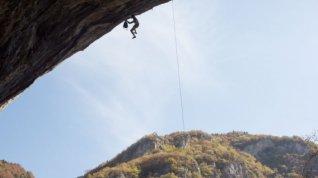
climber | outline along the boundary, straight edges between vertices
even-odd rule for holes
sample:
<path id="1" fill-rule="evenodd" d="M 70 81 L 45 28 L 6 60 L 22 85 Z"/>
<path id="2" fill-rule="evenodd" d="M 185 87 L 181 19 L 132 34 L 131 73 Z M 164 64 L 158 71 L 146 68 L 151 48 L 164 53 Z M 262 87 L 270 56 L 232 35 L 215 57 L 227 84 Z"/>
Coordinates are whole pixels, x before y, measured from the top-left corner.
<path id="1" fill-rule="evenodd" d="M 131 30 L 130 30 L 133 36 L 132 40 L 133 39 L 136 38 L 137 31 L 136 30 L 139 26 L 139 22 L 135 16 L 136 15 L 133 15 L 131 16 L 132 20 L 130 23 L 127 19 L 126 21 L 130 24 L 134 23 L 134 24 Z"/>

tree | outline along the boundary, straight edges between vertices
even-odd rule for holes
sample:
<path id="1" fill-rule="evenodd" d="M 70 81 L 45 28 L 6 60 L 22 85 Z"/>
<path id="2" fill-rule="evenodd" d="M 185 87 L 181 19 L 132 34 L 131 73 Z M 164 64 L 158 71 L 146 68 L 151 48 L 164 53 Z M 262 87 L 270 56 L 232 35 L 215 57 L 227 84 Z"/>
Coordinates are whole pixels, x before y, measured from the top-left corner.
<path id="1" fill-rule="evenodd" d="M 305 138 L 305 143 L 306 141 L 307 145 L 313 145 L 313 146 L 309 148 L 309 153 L 308 153 L 302 169 L 302 176 L 305 178 L 310 178 L 315 177 L 314 173 L 318 171 L 317 169 L 316 171 L 313 163 L 318 159 L 318 147 L 312 143 L 317 143 L 318 141 L 318 131 L 314 131 L 313 133 Z"/>

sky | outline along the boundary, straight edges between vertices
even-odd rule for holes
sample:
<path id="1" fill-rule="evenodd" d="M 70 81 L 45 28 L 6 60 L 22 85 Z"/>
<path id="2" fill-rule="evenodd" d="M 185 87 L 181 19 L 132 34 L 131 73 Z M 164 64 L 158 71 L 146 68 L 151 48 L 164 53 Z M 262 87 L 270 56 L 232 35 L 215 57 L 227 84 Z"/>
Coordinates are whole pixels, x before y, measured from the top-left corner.
<path id="1" fill-rule="evenodd" d="M 131 34 L 120 25 L 84 50 L 72 56 L 49 73 L 44 75 L 14 100 L 0 115 L 0 159 L 19 163 L 38 178 L 69 178 L 83 175 L 86 171 L 113 157 L 143 136 L 155 132 L 162 135 L 182 130 L 182 122 L 180 114 L 180 106 L 171 3 L 167 3 L 136 17 L 140 20 L 137 38 L 132 41 Z M 306 135 L 317 129 L 318 123 L 318 59 L 318 0 L 268 0 L 264 1 L 246 0 L 202 0 L 198 1 L 184 0 L 175 0 L 176 29 L 180 62 L 181 85 L 183 93 L 185 130 L 202 130 L 209 133 L 224 133 L 232 131 L 246 131 L 253 134 L 270 134 L 279 136 Z"/>

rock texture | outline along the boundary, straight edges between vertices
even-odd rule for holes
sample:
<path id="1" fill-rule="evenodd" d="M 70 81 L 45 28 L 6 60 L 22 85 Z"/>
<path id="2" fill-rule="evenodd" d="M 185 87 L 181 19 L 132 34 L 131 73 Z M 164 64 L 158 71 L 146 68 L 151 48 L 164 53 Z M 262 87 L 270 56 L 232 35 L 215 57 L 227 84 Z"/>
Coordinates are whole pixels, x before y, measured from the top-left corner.
<path id="1" fill-rule="evenodd" d="M 101 177 L 128 178 L 154 178 L 152 177 L 165 178 L 190 177 L 195 178 L 252 178 L 256 177 L 265 178 L 284 178 L 282 177 L 295 178 L 305 177 L 312 178 L 318 175 L 318 156 L 317 152 L 318 146 L 312 142 L 306 141 L 298 137 L 278 137 L 262 135 L 252 135 L 240 132 L 233 132 L 226 134 L 209 134 L 199 131 L 192 131 L 188 132 L 179 132 L 164 136 L 160 136 L 153 134 L 144 137 L 111 160 L 88 172 L 81 178 L 97 178 Z M 313 159 L 307 159 L 315 152 Z"/>
<path id="2" fill-rule="evenodd" d="M 312 153 L 313 148 L 317 149 L 317 147 L 313 147 L 309 142 L 302 139 L 298 137 L 288 138 L 290 137 L 283 137 L 263 136 L 251 137 L 246 134 L 227 134 L 226 136 L 231 142 L 230 144 L 234 147 L 253 156 L 264 165 L 265 165 L 273 169 L 276 169 L 280 172 L 286 173 L 291 170 L 298 172 L 302 172 L 305 168 L 305 164 L 308 162 L 308 158 Z M 315 168 L 311 170 L 311 173 L 318 170 L 316 165 Z M 312 162 L 309 166 L 313 166 Z M 314 173 L 317 176 L 318 174 Z"/>
<path id="3" fill-rule="evenodd" d="M 105 167 L 112 167 L 117 165 L 120 163 L 128 162 L 132 160 L 143 156 L 144 155 L 154 152 L 155 150 L 159 150 L 165 145 L 171 145 L 177 148 L 185 148 L 189 146 L 192 139 L 197 139 L 210 141 L 212 139 L 211 135 L 201 132 L 193 132 L 189 134 L 172 133 L 174 134 L 162 137 L 159 136 L 155 133 L 146 136 L 142 138 L 138 141 L 129 147 L 124 151 L 111 160 L 102 164 L 96 168 L 90 171 L 93 172 L 97 172 Z"/>
<path id="4" fill-rule="evenodd" d="M 84 50 L 87 46 L 111 30 L 132 14 L 140 14 L 156 6 L 169 1 L 170 0 L 72 0 L 0 0 L 0 22 L 1 26 L 0 31 L 0 106 L 4 104 L 21 92 L 33 83 L 36 78 L 51 70 L 58 64 L 80 50 Z"/>

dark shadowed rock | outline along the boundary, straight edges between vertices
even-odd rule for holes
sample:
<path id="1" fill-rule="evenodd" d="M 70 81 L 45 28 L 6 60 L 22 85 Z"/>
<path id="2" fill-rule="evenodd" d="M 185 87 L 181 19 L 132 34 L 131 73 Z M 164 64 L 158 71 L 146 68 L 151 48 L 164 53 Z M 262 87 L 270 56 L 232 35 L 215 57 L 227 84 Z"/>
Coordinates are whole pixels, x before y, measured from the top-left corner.
<path id="1" fill-rule="evenodd" d="M 169 1 L 170 0 L 66 0 L 0 0 L 0 22 L 1 26 L 0 31 L 0 106 L 4 104 L 28 87 L 39 77 L 45 73 L 50 71 L 58 64 L 80 50 L 84 50 L 89 45 L 97 39 L 109 32 L 115 27 L 132 14 L 140 14 L 156 6 Z"/>

